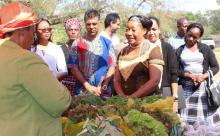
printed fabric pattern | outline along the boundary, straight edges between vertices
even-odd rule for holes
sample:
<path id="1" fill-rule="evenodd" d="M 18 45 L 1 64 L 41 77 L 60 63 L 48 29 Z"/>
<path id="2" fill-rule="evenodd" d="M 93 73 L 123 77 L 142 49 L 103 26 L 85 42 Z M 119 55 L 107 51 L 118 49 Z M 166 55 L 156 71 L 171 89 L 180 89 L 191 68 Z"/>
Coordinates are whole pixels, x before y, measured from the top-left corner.
<path id="1" fill-rule="evenodd" d="M 92 41 L 87 40 L 82 38 L 73 43 L 68 63 L 68 66 L 71 67 L 76 64 L 84 77 L 90 84 L 94 86 L 98 86 L 102 78 L 104 78 L 107 73 L 109 67 L 114 66 L 116 62 L 116 60 L 113 48 L 110 40 L 102 36 L 98 36 L 97 38 Z M 83 86 L 77 80 L 75 87 L 75 89 L 76 95 L 80 94 L 80 92 L 84 90 Z"/>

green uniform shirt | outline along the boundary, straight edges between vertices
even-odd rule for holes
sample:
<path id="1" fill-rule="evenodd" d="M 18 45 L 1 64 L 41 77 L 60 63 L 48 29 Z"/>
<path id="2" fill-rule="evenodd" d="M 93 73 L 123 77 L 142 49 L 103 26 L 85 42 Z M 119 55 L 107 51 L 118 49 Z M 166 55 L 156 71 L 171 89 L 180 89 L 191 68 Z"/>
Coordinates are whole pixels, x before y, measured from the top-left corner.
<path id="1" fill-rule="evenodd" d="M 1 39 L 0 42 L 0 135 L 3 136 L 61 136 L 62 134 L 61 120 L 60 117 L 63 112 L 69 105 L 71 101 L 71 97 L 69 93 L 65 87 L 61 84 L 59 82 L 50 71 L 48 67 L 41 58 L 34 54 L 28 51 L 23 49 L 19 46 L 12 42 L 7 40 Z"/>

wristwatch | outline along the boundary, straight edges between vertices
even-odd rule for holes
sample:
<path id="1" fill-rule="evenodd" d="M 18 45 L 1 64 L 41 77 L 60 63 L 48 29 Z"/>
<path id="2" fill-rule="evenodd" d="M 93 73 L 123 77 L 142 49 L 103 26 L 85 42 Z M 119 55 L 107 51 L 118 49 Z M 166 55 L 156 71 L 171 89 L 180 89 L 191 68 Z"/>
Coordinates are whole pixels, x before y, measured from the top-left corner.
<path id="1" fill-rule="evenodd" d="M 103 85 L 102 88 L 103 91 L 106 91 L 108 89 L 107 85 Z"/>

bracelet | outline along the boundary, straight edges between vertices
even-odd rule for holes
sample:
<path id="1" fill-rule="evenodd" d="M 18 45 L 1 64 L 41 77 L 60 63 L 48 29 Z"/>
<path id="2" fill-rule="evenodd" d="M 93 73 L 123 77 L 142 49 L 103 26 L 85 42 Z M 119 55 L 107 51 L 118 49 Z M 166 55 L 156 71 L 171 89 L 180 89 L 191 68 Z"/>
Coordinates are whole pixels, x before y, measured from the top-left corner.
<path id="1" fill-rule="evenodd" d="M 103 91 L 106 91 L 108 89 L 107 85 L 103 85 L 102 88 Z"/>
<path id="2" fill-rule="evenodd" d="M 173 97 L 174 102 L 175 101 L 178 101 L 179 100 L 178 97 Z"/>

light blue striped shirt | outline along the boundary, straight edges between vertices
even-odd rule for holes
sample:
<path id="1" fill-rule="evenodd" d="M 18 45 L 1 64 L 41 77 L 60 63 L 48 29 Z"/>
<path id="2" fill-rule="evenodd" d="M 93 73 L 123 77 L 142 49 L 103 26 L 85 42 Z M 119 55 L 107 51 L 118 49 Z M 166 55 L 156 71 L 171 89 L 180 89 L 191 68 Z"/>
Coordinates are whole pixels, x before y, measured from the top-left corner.
<path id="1" fill-rule="evenodd" d="M 168 39 L 168 44 L 169 42 L 175 51 L 182 45 L 186 43 L 185 42 L 184 37 L 180 37 L 176 32 L 176 34 L 172 36 Z"/>

